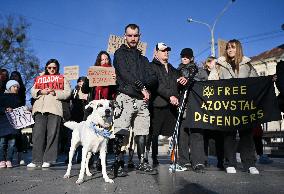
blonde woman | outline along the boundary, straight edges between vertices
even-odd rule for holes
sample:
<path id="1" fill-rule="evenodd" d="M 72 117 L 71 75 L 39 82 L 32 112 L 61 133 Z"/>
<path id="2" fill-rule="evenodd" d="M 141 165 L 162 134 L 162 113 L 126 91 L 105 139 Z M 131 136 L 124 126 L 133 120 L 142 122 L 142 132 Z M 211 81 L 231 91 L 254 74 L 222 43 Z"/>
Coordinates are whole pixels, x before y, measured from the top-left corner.
<path id="1" fill-rule="evenodd" d="M 211 71 L 209 77 L 216 80 L 221 79 L 244 78 L 253 77 L 257 77 L 258 75 L 256 71 L 250 63 L 250 59 L 244 56 L 242 46 L 238 40 L 234 39 L 229 41 L 226 45 L 224 56 L 218 58 L 216 66 Z M 226 169 L 226 173 L 236 173 L 236 134 L 238 130 L 240 138 L 239 145 L 242 163 L 245 170 L 252 174 L 259 174 L 259 172 L 255 166 L 255 150 L 253 138 L 252 129 L 234 129 L 224 133 L 224 146 L 225 156 L 228 160 L 228 166 Z"/>

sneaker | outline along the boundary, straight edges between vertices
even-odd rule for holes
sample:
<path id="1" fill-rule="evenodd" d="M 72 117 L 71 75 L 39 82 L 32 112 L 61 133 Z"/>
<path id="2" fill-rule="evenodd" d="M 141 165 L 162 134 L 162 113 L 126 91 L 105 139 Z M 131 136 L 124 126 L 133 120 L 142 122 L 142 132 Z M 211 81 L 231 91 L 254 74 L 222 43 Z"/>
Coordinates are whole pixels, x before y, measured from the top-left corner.
<path id="1" fill-rule="evenodd" d="M 193 167 L 193 171 L 197 173 L 205 173 L 205 165 L 203 164 L 198 164 L 194 166 Z"/>
<path id="2" fill-rule="evenodd" d="M 32 163 L 30 163 L 26 166 L 29 168 L 36 168 L 37 167 L 36 164 L 35 164 L 31 162 Z"/>
<path id="3" fill-rule="evenodd" d="M 188 168 L 184 166 L 182 166 L 178 164 L 176 164 L 175 168 L 177 169 L 174 169 L 178 172 L 188 171 Z"/>
<path id="4" fill-rule="evenodd" d="M 259 158 L 258 163 L 263 164 L 269 164 L 273 162 L 273 160 L 272 160 L 266 155 L 261 155 Z"/>
<path id="5" fill-rule="evenodd" d="M 153 169 L 149 164 L 145 163 L 140 163 L 137 167 L 136 169 L 136 173 L 145 174 L 156 175 L 158 173 L 157 170 Z"/>
<path id="6" fill-rule="evenodd" d="M 19 162 L 20 165 L 25 165 L 25 161 L 24 160 L 20 160 L 20 164 Z"/>
<path id="7" fill-rule="evenodd" d="M 48 168 L 52 165 L 50 163 L 46 162 L 44 162 L 41 167 L 44 168 Z"/>
<path id="8" fill-rule="evenodd" d="M 235 167 L 227 167 L 226 170 L 227 173 L 230 174 L 235 174 L 236 172 L 236 171 Z"/>
<path id="9" fill-rule="evenodd" d="M 6 162 L 5 161 L 1 161 L 0 164 L 0 168 L 6 168 Z"/>
<path id="10" fill-rule="evenodd" d="M 13 167 L 11 161 L 6 161 L 6 167 L 8 168 L 12 168 Z"/>
<path id="11" fill-rule="evenodd" d="M 250 167 L 248 170 L 250 174 L 259 174 L 259 172 L 257 168 L 255 167 Z"/>

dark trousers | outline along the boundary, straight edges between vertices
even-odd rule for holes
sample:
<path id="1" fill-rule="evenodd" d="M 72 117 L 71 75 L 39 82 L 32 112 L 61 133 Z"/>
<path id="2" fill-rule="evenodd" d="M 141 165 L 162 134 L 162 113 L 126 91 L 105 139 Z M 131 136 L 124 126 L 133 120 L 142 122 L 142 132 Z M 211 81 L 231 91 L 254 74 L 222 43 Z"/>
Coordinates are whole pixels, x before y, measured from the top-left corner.
<path id="1" fill-rule="evenodd" d="M 208 154 L 209 140 L 212 139 L 215 141 L 215 145 L 216 155 L 218 162 L 218 164 L 223 165 L 224 155 L 224 136 L 222 131 L 210 130 L 206 130 L 204 136 L 204 147 L 206 156 L 208 156 Z"/>
<path id="2" fill-rule="evenodd" d="M 13 156 L 15 148 L 15 139 L 14 135 L 10 135 L 12 134 L 0 137 L 0 161 L 11 161 L 12 163 L 13 157 Z"/>
<path id="3" fill-rule="evenodd" d="M 249 167 L 254 167 L 255 165 L 255 155 L 254 157 L 255 150 L 252 131 L 251 129 L 246 129 L 244 130 L 239 130 L 239 135 L 240 139 L 239 144 L 240 154 L 243 166 L 246 171 Z M 225 156 L 228 161 L 228 166 L 231 167 L 236 167 L 236 151 L 237 147 L 236 136 L 236 131 L 231 131 L 229 132 L 225 132 L 224 135 L 224 146 Z"/>
<path id="4" fill-rule="evenodd" d="M 204 149 L 204 130 L 202 129 L 192 128 L 194 129 L 190 129 L 190 141 L 191 157 L 191 161 L 193 166 L 197 165 L 198 164 L 204 164 L 204 163 L 206 159 Z"/>
<path id="5" fill-rule="evenodd" d="M 151 127 L 153 130 L 151 139 L 152 143 L 152 157 L 155 161 L 157 159 L 158 153 L 158 136 L 161 135 L 167 136 L 171 136 L 174 130 L 174 128 L 176 120 L 176 109 L 175 111 L 174 107 L 161 107 L 163 108 L 154 107 L 152 111 L 151 112 Z"/>
<path id="6" fill-rule="evenodd" d="M 185 128 L 182 123 L 179 134 L 179 148 L 178 146 L 179 163 L 180 165 L 184 165 L 190 163 L 189 151 L 190 143 L 190 139 L 189 134 L 190 136 L 189 128 Z"/>
<path id="7" fill-rule="evenodd" d="M 60 116 L 48 113 L 40 114 L 42 113 L 36 113 L 34 117 L 35 123 L 33 129 L 33 135 L 32 139 L 33 139 L 32 159 L 33 163 L 51 162 L 55 162 L 57 158 L 58 150 L 58 143 L 61 120 L 62 120 Z"/>
<path id="8" fill-rule="evenodd" d="M 263 147 L 262 136 L 253 136 L 255 148 L 257 155 L 259 155 L 259 156 L 263 155 Z"/>

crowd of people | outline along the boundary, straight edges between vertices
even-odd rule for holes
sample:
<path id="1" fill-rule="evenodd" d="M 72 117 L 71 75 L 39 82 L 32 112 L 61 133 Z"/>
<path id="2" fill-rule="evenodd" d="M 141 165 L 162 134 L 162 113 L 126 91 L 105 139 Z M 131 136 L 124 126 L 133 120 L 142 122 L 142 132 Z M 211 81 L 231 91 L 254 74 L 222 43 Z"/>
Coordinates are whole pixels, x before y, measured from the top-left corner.
<path id="1" fill-rule="evenodd" d="M 227 42 L 224 54 L 221 58 L 207 57 L 203 67 L 198 67 L 194 61 L 194 51 L 190 48 L 184 48 L 180 53 L 181 62 L 176 70 L 169 62 L 171 47 L 162 42 L 156 43 L 153 60 L 150 62 L 137 48 L 141 34 L 139 26 L 135 24 L 130 24 L 125 27 L 124 34 L 126 42 L 114 53 L 113 64 L 107 51 L 101 51 L 97 57 L 94 66 L 115 67 L 116 86 L 104 86 L 90 87 L 88 77 L 80 77 L 73 91 L 68 80 L 64 78 L 64 90 L 54 90 L 49 88 L 41 89 L 31 88 L 31 94 L 33 99 L 32 112 L 35 123 L 32 132 L 32 160 L 26 167 L 31 168 L 41 167 L 48 168 L 56 162 L 59 150 L 59 144 L 68 157 L 71 136 L 71 132 L 63 126 L 64 122 L 70 120 L 78 122 L 84 121 L 93 110 L 84 106 L 93 100 L 106 99 L 115 101 L 113 126 L 115 138 L 109 141 L 110 147 L 107 152 L 115 154 L 115 160 L 112 166 L 112 170 L 114 177 L 127 175 L 125 156 L 127 149 L 129 150 L 128 168 L 135 168 L 138 173 L 154 174 L 158 173 L 155 167 L 159 164 L 158 139 L 159 135 L 170 137 L 174 131 L 182 95 L 190 83 L 197 81 L 258 77 L 257 72 L 250 63 L 250 59 L 244 56 L 241 43 L 234 39 Z M 237 129 L 226 132 L 185 127 L 184 122 L 186 115 L 184 111 L 181 121 L 178 149 L 178 158 L 175 171 L 185 171 L 191 169 L 197 173 L 205 172 L 208 162 L 208 154 L 209 140 L 214 139 L 217 159 L 217 167 L 228 173 L 236 173 L 236 152 L 240 152 L 241 160 L 244 170 L 252 174 L 260 174 L 255 164 L 256 160 L 256 151 L 259 156 L 263 158 L 262 131 L 261 126 L 255 129 Z M 1 107 L 0 124 L 0 168 L 11 168 L 12 164 L 14 151 L 18 153 L 18 161 L 22 166 L 25 162 L 22 157 L 22 152 L 26 150 L 22 134 L 11 126 L 4 113 L 21 106 L 25 106 L 26 98 L 26 90 L 19 72 L 12 72 L 10 78 L 7 70 L 1 69 L 1 86 L 0 103 Z M 55 59 L 50 59 L 45 66 L 45 71 L 40 75 L 59 75 L 60 63 Z M 135 165 L 132 160 L 134 151 L 134 143 L 136 146 L 139 163 Z M 283 95 L 283 80 L 277 79 L 276 83 L 280 89 L 280 96 Z M 80 153 L 82 148 L 78 147 L 75 162 L 81 162 Z M 152 166 L 149 162 L 149 153 L 152 149 Z M 98 157 L 96 167 L 100 169 L 100 161 Z M 239 142 L 235 141 L 237 133 L 239 137 Z M 94 164 L 94 159 L 90 159 L 90 165 Z M 265 162 L 272 162 L 266 158 Z"/>

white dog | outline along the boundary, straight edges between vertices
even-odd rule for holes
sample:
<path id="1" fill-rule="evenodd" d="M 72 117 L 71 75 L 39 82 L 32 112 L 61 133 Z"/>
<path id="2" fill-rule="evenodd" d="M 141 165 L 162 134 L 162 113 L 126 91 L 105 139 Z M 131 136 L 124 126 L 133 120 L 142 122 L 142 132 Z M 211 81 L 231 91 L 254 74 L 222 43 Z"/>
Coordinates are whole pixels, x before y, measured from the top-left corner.
<path id="1" fill-rule="evenodd" d="M 113 183 L 114 181 L 108 177 L 106 170 L 106 155 L 108 138 L 106 136 L 111 135 L 107 129 L 112 125 L 105 120 L 112 117 L 112 112 L 111 101 L 107 100 L 93 100 L 84 108 L 93 107 L 93 112 L 87 118 L 87 120 L 79 123 L 72 121 L 64 123 L 65 126 L 74 131 L 72 133 L 71 145 L 69 153 L 69 161 L 67 171 L 63 178 L 69 178 L 72 165 L 72 159 L 75 151 L 78 146 L 81 145 L 83 146 L 82 151 L 82 156 L 81 167 L 79 177 L 76 183 L 79 184 L 83 182 L 84 174 L 86 169 L 87 176 L 92 176 L 89 170 L 88 163 L 92 153 L 100 152 L 101 163 L 102 167 L 102 172 L 105 182 Z"/>

